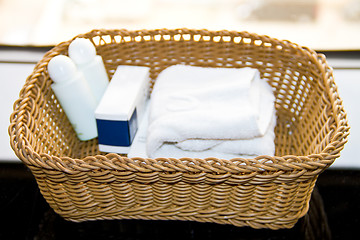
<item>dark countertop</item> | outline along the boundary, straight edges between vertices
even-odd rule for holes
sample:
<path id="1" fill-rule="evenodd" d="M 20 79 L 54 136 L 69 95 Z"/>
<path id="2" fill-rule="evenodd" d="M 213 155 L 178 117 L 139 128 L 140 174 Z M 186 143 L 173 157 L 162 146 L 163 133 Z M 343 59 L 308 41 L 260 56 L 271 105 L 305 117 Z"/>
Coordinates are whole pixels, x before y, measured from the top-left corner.
<path id="1" fill-rule="evenodd" d="M 0 239 L 124 239 L 128 240 L 137 239 L 220 239 L 340 239 L 356 239 L 357 231 L 360 226 L 360 171 L 350 170 L 328 169 L 319 176 L 310 204 L 309 212 L 291 229 L 272 230 L 264 229 L 254 229 L 246 227 L 238 227 L 209 223 L 202 223 L 186 221 L 162 221 L 140 220 L 106 220 L 77 223 L 66 221 L 53 212 L 40 193 L 36 183 L 30 171 L 22 163 L 0 163 L 0 208 L 1 224 Z"/>

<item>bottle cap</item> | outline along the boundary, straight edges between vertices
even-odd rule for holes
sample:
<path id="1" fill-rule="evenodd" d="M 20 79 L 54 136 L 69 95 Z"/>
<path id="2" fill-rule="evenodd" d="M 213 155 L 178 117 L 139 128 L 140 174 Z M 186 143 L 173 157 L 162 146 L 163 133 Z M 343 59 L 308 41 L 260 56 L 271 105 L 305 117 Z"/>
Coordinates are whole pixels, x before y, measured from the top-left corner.
<path id="1" fill-rule="evenodd" d="M 64 55 L 57 55 L 50 60 L 48 64 L 48 70 L 50 77 L 53 81 L 57 83 L 60 82 L 64 82 L 71 78 L 76 74 L 77 70 L 75 65 L 73 61 L 68 57 Z"/>
<path id="2" fill-rule="evenodd" d="M 95 58 L 96 54 L 96 49 L 95 47 L 89 39 L 81 38 L 76 38 L 75 40 L 70 43 L 68 50 L 70 58 L 78 65 L 84 64 L 91 61 Z"/>

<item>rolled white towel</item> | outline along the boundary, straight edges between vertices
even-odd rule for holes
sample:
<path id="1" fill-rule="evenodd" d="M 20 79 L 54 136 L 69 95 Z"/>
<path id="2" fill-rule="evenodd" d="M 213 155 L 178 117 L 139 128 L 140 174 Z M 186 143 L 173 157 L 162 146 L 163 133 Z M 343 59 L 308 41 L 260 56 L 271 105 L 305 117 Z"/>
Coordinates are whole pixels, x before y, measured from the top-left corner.
<path id="1" fill-rule="evenodd" d="M 185 157 L 196 158 L 203 158 L 201 159 L 212 157 L 223 159 L 242 158 L 253 158 L 257 156 L 264 155 L 268 155 L 273 156 L 275 153 L 275 145 L 274 141 L 275 135 L 273 129 L 273 127 L 276 121 L 273 121 L 269 130 L 264 136 L 250 139 L 229 140 L 221 141 L 220 139 L 218 144 L 212 147 L 201 151 L 185 150 L 178 147 L 174 144 L 170 143 L 165 143 L 153 153 L 151 157 L 154 158 L 166 157 L 167 158 L 181 158 Z M 207 141 L 213 141 L 211 140 L 197 140 L 198 142 L 192 144 L 203 144 L 200 142 Z"/>
<path id="2" fill-rule="evenodd" d="M 274 130 L 276 123 L 276 115 L 274 114 L 270 125 L 264 136 L 257 137 L 248 139 L 235 139 L 225 140 L 191 139 L 181 142 L 173 144 L 176 148 L 184 151 L 203 152 L 204 156 L 208 155 L 210 153 L 214 152 L 218 155 L 222 153 L 227 154 L 232 154 L 252 156 L 267 155 L 274 155 L 275 151 L 275 146 L 274 142 L 275 138 L 275 134 Z M 176 152 L 176 149 L 172 150 Z"/>
<path id="3" fill-rule="evenodd" d="M 171 143 L 165 143 L 151 156 L 154 158 L 166 157 L 179 158 L 189 157 L 194 158 L 204 158 L 213 157 L 225 159 L 238 158 L 236 157 L 249 158 L 253 158 L 254 156 L 265 155 L 274 155 L 275 151 L 275 147 L 274 140 L 275 136 L 274 131 L 274 127 L 276 123 L 276 117 L 275 115 L 267 131 L 264 136 L 251 139 L 236 140 L 193 140 L 198 142 L 195 143 L 188 139 L 188 149 L 182 149 Z M 137 157 L 147 158 L 149 157 L 146 151 L 146 143 L 148 128 L 148 120 L 149 110 L 147 109 L 142 122 L 139 127 L 138 131 L 128 153 L 128 158 Z M 194 146 L 204 146 L 201 151 L 194 151 Z M 211 141 L 213 141 L 213 146 L 205 149 Z"/>
<path id="4" fill-rule="evenodd" d="M 207 68 L 179 65 L 175 65 L 164 70 L 158 77 L 151 96 L 149 124 L 147 136 L 147 153 L 149 157 L 155 157 L 161 155 L 161 157 L 168 157 L 175 151 L 185 145 L 191 143 L 185 141 L 194 139 L 209 140 L 230 140 L 249 139 L 264 136 L 269 127 L 274 111 L 274 97 L 268 84 L 260 79 L 258 70 L 251 68 Z M 222 144 L 216 144 L 205 148 L 207 149 L 215 147 L 219 148 Z M 187 151 L 191 156 L 196 157 L 194 152 Z M 202 142 L 201 144 L 213 144 L 214 142 Z M 205 149 L 200 144 L 193 147 L 201 148 Z"/>

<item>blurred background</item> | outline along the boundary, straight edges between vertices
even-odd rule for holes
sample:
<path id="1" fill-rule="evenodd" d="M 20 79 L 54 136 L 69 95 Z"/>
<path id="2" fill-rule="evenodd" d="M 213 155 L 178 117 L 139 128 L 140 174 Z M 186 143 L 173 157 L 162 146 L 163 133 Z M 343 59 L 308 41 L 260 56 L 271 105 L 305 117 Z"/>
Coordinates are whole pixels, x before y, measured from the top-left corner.
<path id="1" fill-rule="evenodd" d="M 30 1 L 20 0 L 0 0 L 0 44 L 4 45 L 49 46 L 71 38 L 77 34 L 87 32 L 93 29 L 100 28 L 152 29 L 157 28 L 204 28 L 214 30 L 237 30 L 253 32 L 281 39 L 286 39 L 319 50 L 349 50 L 360 49 L 360 0 L 354 0 L 131 0 L 34 0 Z"/>

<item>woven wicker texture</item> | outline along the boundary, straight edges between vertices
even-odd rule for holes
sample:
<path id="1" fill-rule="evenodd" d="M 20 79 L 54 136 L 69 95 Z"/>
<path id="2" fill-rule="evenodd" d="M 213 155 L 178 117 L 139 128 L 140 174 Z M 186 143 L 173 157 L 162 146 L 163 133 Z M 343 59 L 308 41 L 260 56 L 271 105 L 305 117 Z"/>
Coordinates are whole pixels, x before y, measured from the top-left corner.
<path id="1" fill-rule="evenodd" d="M 216 31 L 181 29 L 162 29 L 137 31 L 117 30 L 97 30 L 77 36 L 89 38 L 96 46 L 98 54 L 103 58 L 110 78 L 118 65 L 137 65 L 150 67 L 152 84 L 160 72 L 168 66 L 176 64 L 216 67 L 254 67 L 260 70 L 262 78 L 271 85 L 276 98 L 277 124 L 275 131 L 276 156 L 260 156 L 253 159 L 220 159 L 214 158 L 200 159 L 184 158 L 180 159 L 166 158 L 155 159 L 129 158 L 124 155 L 102 153 L 98 151 L 97 139 L 85 142 L 79 141 L 50 87 L 52 82 L 47 73 L 47 65 L 50 59 L 59 54 L 67 54 L 67 47 L 71 41 L 61 43 L 45 54 L 27 80 L 14 107 L 9 130 L 11 145 L 17 155 L 31 170 L 45 199 L 58 214 L 71 221 L 80 221 L 100 219 L 139 219 L 186 220 L 276 229 L 292 227 L 307 211 L 310 198 L 318 175 L 333 163 L 346 143 L 349 132 L 346 116 L 333 79 L 332 70 L 327 64 L 324 56 L 293 43 L 245 32 Z"/>

